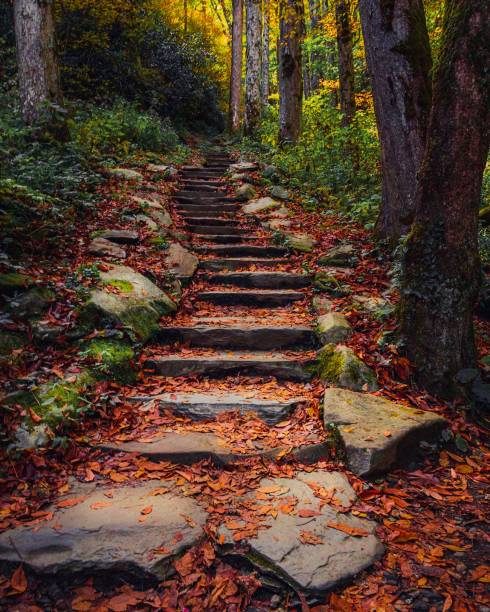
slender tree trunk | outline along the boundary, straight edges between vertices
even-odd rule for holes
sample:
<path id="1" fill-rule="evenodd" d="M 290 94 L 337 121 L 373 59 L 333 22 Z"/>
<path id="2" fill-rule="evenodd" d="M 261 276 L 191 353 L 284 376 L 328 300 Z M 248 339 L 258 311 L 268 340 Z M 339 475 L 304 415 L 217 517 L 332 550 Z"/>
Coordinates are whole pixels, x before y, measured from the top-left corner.
<path id="1" fill-rule="evenodd" d="M 19 84 L 21 107 L 23 119 L 27 124 L 34 124 L 38 119 L 42 105 L 47 101 L 61 103 L 62 99 L 58 67 L 55 49 L 54 0 L 14 0 L 14 15 L 17 51 Z"/>
<path id="2" fill-rule="evenodd" d="M 479 290 L 480 266 L 478 247 L 478 212 L 481 194 L 482 178 L 489 147 L 490 99 L 490 81 L 488 71 L 490 63 L 490 2 L 481 0 L 447 0 L 441 55 L 435 73 L 432 109 L 430 116 L 425 154 L 419 174 L 415 220 L 408 240 L 405 258 L 400 309 L 401 327 L 409 357 L 416 364 L 418 380 L 436 394 L 451 395 L 454 375 L 461 369 L 475 366 L 476 358 L 472 317 Z"/>
<path id="3" fill-rule="evenodd" d="M 321 17 L 322 4 L 321 0 L 309 0 L 310 25 L 311 37 L 313 39 L 318 35 L 319 25 L 319 21 Z M 318 57 L 314 50 L 314 48 L 310 54 L 310 88 L 312 93 L 318 90 L 320 82 L 320 76 L 318 64 Z"/>
<path id="4" fill-rule="evenodd" d="M 431 103 L 431 53 L 424 11 L 423 0 L 392 0 L 389 10 L 384 0 L 361 0 L 360 9 L 368 67 L 370 71 L 379 136 L 381 145 L 383 198 L 376 229 L 379 236 L 395 244 L 402 234 L 407 233 L 414 216 L 418 169 L 423 157 L 428 120 Z"/>
<path id="5" fill-rule="evenodd" d="M 184 0 L 184 32 L 187 33 L 188 29 L 188 0 Z"/>
<path id="6" fill-rule="evenodd" d="M 236 133 L 240 128 L 240 113 L 241 101 L 242 79 L 243 34 L 243 0 L 233 0 L 232 50 L 231 82 L 230 87 L 229 122 L 230 133 Z"/>
<path id="7" fill-rule="evenodd" d="M 269 101 L 270 87 L 269 62 L 270 31 L 270 0 L 263 0 L 263 37 L 262 60 L 262 101 L 264 105 L 267 105 Z"/>
<path id="8" fill-rule="evenodd" d="M 261 69 L 262 33 L 262 12 L 261 0 L 246 0 L 246 35 L 247 39 L 246 54 L 246 80 L 245 103 L 245 124 L 244 128 L 245 134 L 250 135 L 254 132 L 258 125 L 260 120 L 261 110 L 261 89 L 260 85 Z"/>
<path id="9" fill-rule="evenodd" d="M 302 58 L 302 44 L 304 36 L 304 9 L 303 0 L 280 0 L 280 33 L 278 54 L 279 62 L 279 95 L 280 99 L 279 114 L 279 143 L 295 143 L 300 135 L 303 89 Z"/>
<path id="10" fill-rule="evenodd" d="M 351 124 L 355 114 L 355 98 L 354 75 L 353 52 L 353 41 L 350 14 L 350 0 L 336 0 L 335 11 L 337 34 L 340 96 L 340 104 L 343 115 L 343 124 L 346 126 Z"/>

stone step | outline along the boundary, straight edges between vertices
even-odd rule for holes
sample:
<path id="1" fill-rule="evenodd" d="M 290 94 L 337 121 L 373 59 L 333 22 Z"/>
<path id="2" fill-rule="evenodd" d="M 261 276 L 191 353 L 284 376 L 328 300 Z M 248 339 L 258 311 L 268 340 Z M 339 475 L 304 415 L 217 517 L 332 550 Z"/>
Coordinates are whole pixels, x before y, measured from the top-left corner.
<path id="1" fill-rule="evenodd" d="M 239 235 L 217 234 L 209 234 L 191 233 L 191 239 L 193 240 L 197 239 L 203 242 L 211 242 L 217 244 L 226 244 L 239 242 L 240 243 L 247 243 L 256 241 L 257 237 L 253 235 Z"/>
<path id="2" fill-rule="evenodd" d="M 156 396 L 140 396 L 132 397 L 130 401 L 145 402 L 157 402 L 161 411 L 169 410 L 186 416 L 194 420 L 212 420 L 225 411 L 238 411 L 243 414 L 254 412 L 263 420 L 272 425 L 284 420 L 300 403 L 304 402 L 306 398 L 295 398 L 283 401 L 275 400 L 266 400 L 259 397 L 246 397 L 238 393 L 169 393 Z"/>
<path id="3" fill-rule="evenodd" d="M 152 373 L 168 377 L 202 376 L 223 378 L 229 375 L 238 375 L 273 377 L 280 379 L 303 381 L 311 380 L 313 367 L 311 361 L 301 361 L 300 355 L 294 356 L 287 355 L 277 352 L 271 353 L 258 351 L 254 352 L 227 351 L 222 353 L 217 351 L 209 355 L 182 355 L 178 353 L 146 359 L 144 363 L 144 368 Z"/>
<path id="4" fill-rule="evenodd" d="M 234 219 L 215 217 L 186 217 L 185 219 L 187 224 L 192 225 L 220 226 L 234 226 L 239 224 L 238 220 Z M 195 221 L 195 223 L 192 222 Z"/>
<path id="5" fill-rule="evenodd" d="M 217 271 L 228 270 L 233 270 L 250 267 L 273 267 L 277 265 L 282 265 L 286 264 L 290 261 L 286 259 L 272 258 L 268 259 L 249 257 L 250 258 L 245 257 L 241 258 L 215 259 L 201 260 L 199 266 L 201 270 Z"/>
<path id="6" fill-rule="evenodd" d="M 232 212 L 214 211 L 194 212 L 196 211 L 179 211 L 179 215 L 184 221 L 191 220 L 196 220 L 200 222 L 209 219 L 209 220 L 222 219 L 231 222 L 235 221 L 234 215 Z M 213 223 L 207 223 L 208 225 Z"/>
<path id="7" fill-rule="evenodd" d="M 249 230 L 232 225 L 198 225 L 187 223 L 185 228 L 187 231 L 199 234 L 207 234 L 216 235 L 220 234 L 233 235 L 239 235 L 246 234 Z"/>
<path id="8" fill-rule="evenodd" d="M 219 349 L 226 349 L 277 350 L 289 348 L 311 348 L 317 346 L 317 338 L 313 329 L 303 326 L 292 327 L 261 326 L 258 321 L 256 326 L 240 326 L 202 325 L 198 323 L 192 327 L 182 326 L 160 328 L 156 335 L 156 342 L 163 344 L 170 344 L 179 343 L 197 347 L 203 347 Z"/>
<path id="9" fill-rule="evenodd" d="M 212 254 L 219 256 L 226 256 L 237 257 L 246 256 L 269 257 L 280 257 L 288 255 L 288 251 L 285 247 L 252 245 L 246 246 L 230 244 L 225 246 L 208 246 L 196 247 L 197 253 Z"/>
<path id="10" fill-rule="evenodd" d="M 231 285 L 241 287 L 247 287 L 261 289 L 294 289 L 308 287 L 311 283 L 311 276 L 285 272 L 238 272 L 236 273 L 231 273 L 211 274 L 204 277 L 209 284 L 216 285 Z"/>
<path id="11" fill-rule="evenodd" d="M 178 212 L 193 213 L 198 213 L 200 214 L 208 212 L 217 213 L 223 212 L 232 213 L 236 213 L 238 208 L 236 204 L 232 203 L 204 204 L 179 203 L 175 206 Z"/>
<path id="12" fill-rule="evenodd" d="M 217 198 L 209 198 L 203 197 L 202 192 L 198 195 L 190 197 L 189 195 L 183 196 L 178 194 L 173 197 L 175 201 L 181 204 L 193 204 L 199 206 L 203 206 L 217 204 L 226 204 L 236 202 L 238 198 L 221 196 Z M 199 192 L 186 192 L 189 194 L 193 193 L 197 194 Z"/>
<path id="13" fill-rule="evenodd" d="M 197 180 L 195 179 L 204 180 L 212 180 L 221 179 L 224 175 L 220 172 L 212 172 L 209 170 L 205 170 L 201 171 L 192 171 L 183 172 L 181 176 L 182 176 L 182 180 L 192 179 Z"/>
<path id="14" fill-rule="evenodd" d="M 285 290 L 265 290 L 235 291 L 231 290 L 227 291 L 205 291 L 197 293 L 197 299 L 201 301 L 212 303 L 218 305 L 241 305 L 257 307 L 279 307 L 288 305 L 297 301 L 301 301 L 306 297 L 300 292 Z"/>
<path id="15" fill-rule="evenodd" d="M 221 194 L 226 193 L 220 188 L 220 184 L 214 185 L 210 185 L 200 182 L 194 183 L 184 182 L 183 186 L 186 188 L 182 191 L 189 192 L 204 192 L 207 194 Z"/>
<path id="16" fill-rule="evenodd" d="M 194 200 L 200 200 L 205 199 L 210 201 L 213 200 L 220 200 L 228 196 L 223 192 L 218 192 L 214 191 L 210 192 L 208 191 L 186 190 L 182 190 L 174 194 L 174 197 L 179 200 L 183 198 L 190 198 Z"/>

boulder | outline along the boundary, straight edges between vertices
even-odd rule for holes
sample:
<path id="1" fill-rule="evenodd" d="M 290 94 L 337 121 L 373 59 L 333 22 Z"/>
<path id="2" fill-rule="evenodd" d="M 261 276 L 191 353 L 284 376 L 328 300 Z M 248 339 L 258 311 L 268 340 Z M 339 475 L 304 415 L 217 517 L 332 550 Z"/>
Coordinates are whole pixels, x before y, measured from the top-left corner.
<path id="1" fill-rule="evenodd" d="M 174 224 L 171 215 L 165 210 L 159 210 L 151 209 L 147 212 L 154 222 L 155 222 L 161 227 L 170 227 Z"/>
<path id="2" fill-rule="evenodd" d="M 337 426 L 345 448 L 348 467 L 359 476 L 367 476 L 384 472 L 399 461 L 414 457 L 419 442 L 431 442 L 438 439 L 441 433 L 448 425 L 447 421 L 437 414 L 403 406 L 383 398 L 344 389 L 329 388 L 325 390 L 323 419 L 326 426 L 333 424 Z"/>
<path id="3" fill-rule="evenodd" d="M 376 318 L 381 319 L 385 318 L 393 312 L 394 308 L 392 304 L 387 300 L 381 297 L 374 297 L 362 295 L 357 295 L 353 297 L 353 305 L 371 314 Z"/>
<path id="4" fill-rule="evenodd" d="M 256 170 L 257 168 L 257 164 L 253 162 L 241 161 L 242 162 L 235 163 L 230 165 L 229 168 L 230 172 L 238 172 L 238 173 Z"/>
<path id="5" fill-rule="evenodd" d="M 246 180 L 248 179 L 248 175 L 243 173 L 236 173 L 231 176 L 232 181 L 233 180 L 238 181 L 242 180 Z"/>
<path id="6" fill-rule="evenodd" d="M 149 230 L 154 231 L 158 230 L 158 224 L 151 218 L 145 215 L 141 214 L 135 216 L 136 221 L 141 224 L 146 226 Z"/>
<path id="7" fill-rule="evenodd" d="M 256 196 L 256 191 L 254 187 L 247 183 L 245 183 L 236 189 L 236 197 L 242 201 L 246 201 L 250 200 Z"/>
<path id="8" fill-rule="evenodd" d="M 109 241 L 113 242 L 117 244 L 135 244 L 139 242 L 139 236 L 137 232 L 130 230 L 104 230 L 94 237 L 102 238 Z"/>
<path id="9" fill-rule="evenodd" d="M 9 273 L 0 274 L 0 295 L 13 295 L 19 292 L 25 291 L 30 287 L 34 285 L 34 279 L 27 275 L 19 273 L 11 272 Z"/>
<path id="10" fill-rule="evenodd" d="M 318 264 L 322 265 L 338 267 L 349 267 L 356 263 L 357 260 L 354 247 L 350 244 L 341 244 L 331 249 L 325 254 L 318 259 Z"/>
<path id="11" fill-rule="evenodd" d="M 272 197 L 281 200 L 288 200 L 289 198 L 289 191 L 283 187 L 278 185 L 277 185 L 272 187 L 270 191 Z"/>
<path id="12" fill-rule="evenodd" d="M 269 216 L 273 218 L 286 218 L 292 215 L 290 209 L 283 205 L 281 205 L 280 208 L 274 209 L 269 213 Z"/>
<path id="13" fill-rule="evenodd" d="M 118 167 L 116 168 L 107 168 L 106 171 L 110 176 L 121 179 L 125 180 L 139 182 L 141 182 L 145 179 L 141 173 L 131 169 Z"/>
<path id="14" fill-rule="evenodd" d="M 371 392 L 379 390 L 375 374 L 362 360 L 357 357 L 351 348 L 343 345 L 327 344 L 318 353 L 318 374 L 320 379 L 329 385 L 350 389 L 354 391 L 366 391 Z"/>
<path id="15" fill-rule="evenodd" d="M 305 233 L 301 233 L 285 232 L 285 237 L 286 237 L 288 246 L 292 249 L 296 251 L 303 252 L 311 252 L 317 243 L 317 241 L 311 236 Z"/>
<path id="16" fill-rule="evenodd" d="M 135 579 L 150 578 L 160 581 L 168 576 L 173 558 L 195 544 L 203 537 L 206 513 L 191 497 L 168 491 L 156 482 L 142 485 L 105 488 L 88 485 L 80 485 L 66 498 L 47 508 L 53 515 L 50 520 L 31 526 L 19 526 L 0 535 L 0 563 L 18 563 L 20 558 L 25 567 L 39 574 L 53 576 L 61 576 L 125 574 Z"/>
<path id="17" fill-rule="evenodd" d="M 321 593 L 340 585 L 371 565 L 383 554 L 383 546 L 375 534 L 376 523 L 359 517 L 348 511 L 356 496 L 346 477 L 342 473 L 317 470 L 313 472 L 299 472 L 295 478 L 283 478 L 263 479 L 257 491 L 247 494 L 244 501 L 258 509 L 270 507 L 274 512 L 264 512 L 262 524 L 268 528 L 259 530 L 255 536 L 241 537 L 240 547 L 232 553 L 244 557 L 260 572 L 276 578 L 297 590 L 313 594 Z M 224 523 L 218 531 L 219 540 L 228 552 L 234 544 L 233 534 L 247 529 L 247 524 L 237 517 Z"/>
<path id="18" fill-rule="evenodd" d="M 332 297 L 344 297 L 350 294 L 350 288 L 340 283 L 338 279 L 334 276 L 330 274 L 322 272 L 317 272 L 314 277 L 314 287 L 319 290 L 328 292 Z"/>
<path id="19" fill-rule="evenodd" d="M 323 344 L 336 343 L 346 340 L 352 333 L 352 329 L 345 316 L 340 313 L 334 312 L 329 312 L 319 317 L 317 321 L 317 334 L 320 340 Z"/>
<path id="20" fill-rule="evenodd" d="M 45 287 L 32 287 L 26 291 L 11 298 L 7 299 L 7 308 L 9 312 L 20 318 L 31 319 L 42 316 L 48 309 L 50 305 L 55 299 L 55 295 L 53 291 Z"/>
<path id="21" fill-rule="evenodd" d="M 171 243 L 167 252 L 166 259 L 166 264 L 170 272 L 174 274 L 179 280 L 190 280 L 198 268 L 199 262 L 198 257 L 183 247 L 178 243 Z"/>
<path id="22" fill-rule="evenodd" d="M 113 267 L 108 271 L 100 272 L 101 279 L 106 288 L 98 288 L 91 291 L 90 298 L 81 311 L 81 322 L 93 328 L 117 325 L 126 327 L 131 336 L 141 341 L 149 340 L 158 327 L 160 317 L 175 311 L 177 306 L 167 295 L 146 277 L 128 267 L 119 265 Z M 108 291 L 109 287 L 117 289 L 117 293 Z"/>
<path id="23" fill-rule="evenodd" d="M 129 385 L 135 382 L 136 378 L 136 373 L 133 366 L 135 355 L 133 348 L 123 341 L 116 339 L 96 338 L 86 343 L 81 352 L 82 356 L 91 358 L 94 362 L 93 372 L 97 377 L 101 377 L 105 379 L 114 380 L 121 384 Z"/>
<path id="24" fill-rule="evenodd" d="M 291 220 L 287 219 L 271 219 L 268 223 L 269 228 L 272 230 L 276 231 L 290 227 L 292 223 Z"/>
<path id="25" fill-rule="evenodd" d="M 272 165 L 267 165 L 262 172 L 263 177 L 266 178 L 270 179 L 274 178 L 277 174 L 277 170 L 276 166 Z"/>
<path id="26" fill-rule="evenodd" d="M 248 204 L 242 206 L 243 212 L 247 214 L 253 214 L 279 207 L 280 203 L 268 197 L 265 197 L 250 201 Z"/>
<path id="27" fill-rule="evenodd" d="M 314 310 L 315 310 L 317 314 L 322 315 L 326 314 L 332 311 L 333 303 L 329 299 L 324 296 L 315 296 L 312 300 L 312 306 Z"/>
<path id="28" fill-rule="evenodd" d="M 101 237 L 97 237 L 90 242 L 88 246 L 88 252 L 93 255 L 100 256 L 107 256 L 122 259 L 126 258 L 126 251 L 115 243 L 111 241 Z"/>
<path id="29" fill-rule="evenodd" d="M 34 341 L 38 344 L 49 343 L 47 344 L 56 343 L 65 334 L 65 330 L 64 326 L 41 321 L 37 321 L 32 324 L 32 333 Z"/>
<path id="30" fill-rule="evenodd" d="M 148 164 L 146 168 L 149 172 L 156 173 L 165 173 L 169 168 L 169 166 L 150 163 L 151 164 Z"/>
<path id="31" fill-rule="evenodd" d="M 143 208 L 145 209 L 149 207 L 152 208 L 159 210 L 164 208 L 160 202 L 153 198 L 143 198 L 136 196 L 132 196 L 132 200 Z"/>

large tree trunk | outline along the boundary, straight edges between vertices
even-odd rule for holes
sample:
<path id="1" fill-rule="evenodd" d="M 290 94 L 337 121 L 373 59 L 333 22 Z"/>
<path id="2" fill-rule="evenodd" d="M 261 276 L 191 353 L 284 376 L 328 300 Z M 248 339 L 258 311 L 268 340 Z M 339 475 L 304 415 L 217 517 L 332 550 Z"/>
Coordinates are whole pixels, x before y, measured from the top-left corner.
<path id="1" fill-rule="evenodd" d="M 279 67 L 279 95 L 280 99 L 279 116 L 279 143 L 291 143 L 296 141 L 300 135 L 303 91 L 302 56 L 302 45 L 304 34 L 304 9 L 303 0 L 280 0 L 280 31 L 278 55 Z"/>
<path id="2" fill-rule="evenodd" d="M 263 0 L 263 37 L 262 60 L 262 79 L 261 83 L 262 87 L 261 94 L 262 92 L 262 101 L 264 105 L 267 105 L 269 101 L 270 87 L 269 62 L 270 31 L 270 0 Z"/>
<path id="3" fill-rule="evenodd" d="M 418 380 L 433 392 L 446 395 L 451 394 L 454 375 L 463 368 L 475 367 L 476 359 L 472 319 L 479 288 L 480 266 L 478 247 L 478 212 L 481 194 L 482 178 L 489 147 L 490 97 L 489 77 L 485 72 L 490 64 L 490 2 L 480 0 L 447 0 L 441 55 L 435 74 L 432 108 L 428 128 L 426 149 L 419 176 L 414 224 L 408 240 L 405 258 L 400 310 L 401 326 L 409 357 L 416 364 Z"/>
<path id="4" fill-rule="evenodd" d="M 242 67 L 243 45 L 243 0 L 233 0 L 233 14 L 232 37 L 232 61 L 231 72 L 230 93 L 229 116 L 229 128 L 231 133 L 237 132 L 240 128 L 241 87 L 242 83 Z"/>
<path id="5" fill-rule="evenodd" d="M 261 112 L 261 72 L 262 38 L 262 11 L 261 0 L 246 0 L 246 35 L 247 39 L 246 54 L 246 81 L 245 104 L 245 134 L 250 135 L 254 132 L 257 127 L 260 120 Z"/>
<path id="6" fill-rule="evenodd" d="M 338 55 L 340 104 L 343 115 L 343 126 L 350 125 L 355 115 L 355 96 L 354 75 L 353 52 L 353 42 L 350 13 L 350 0 L 336 0 L 335 7 L 335 13 L 337 33 Z"/>
<path id="7" fill-rule="evenodd" d="M 61 91 L 55 46 L 54 5 L 53 0 L 14 0 L 14 14 L 18 67 L 20 97 L 23 120 L 30 125 L 36 122 L 43 104 L 48 101 L 61 103 Z"/>
<path id="8" fill-rule="evenodd" d="M 360 9 L 368 67 L 370 71 L 381 150 L 382 168 L 382 204 L 376 228 L 378 235 L 394 243 L 408 231 L 414 215 L 418 170 L 424 153 L 426 132 L 431 102 L 431 53 L 424 11 L 423 0 L 392 0 L 388 8 L 386 0 L 361 0 Z"/>

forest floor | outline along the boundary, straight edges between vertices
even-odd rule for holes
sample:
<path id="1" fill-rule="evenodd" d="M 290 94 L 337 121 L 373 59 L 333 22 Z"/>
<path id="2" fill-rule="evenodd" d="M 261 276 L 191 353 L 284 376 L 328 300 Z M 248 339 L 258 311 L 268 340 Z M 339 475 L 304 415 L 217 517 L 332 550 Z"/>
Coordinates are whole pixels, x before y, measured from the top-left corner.
<path id="1" fill-rule="evenodd" d="M 234 347 L 193 346 L 192 334 L 187 342 L 181 331 L 212 322 L 217 340 L 221 328 L 240 327 L 242 335 L 260 326 L 283 331 L 314 327 L 316 318 L 310 302 L 319 295 L 312 286 L 302 287 L 300 298 L 279 307 L 269 307 L 263 288 L 255 292 L 266 306 L 212 303 L 216 296 L 203 299 L 203 293 L 220 289 L 209 285 L 209 270 L 201 270 L 186 287 L 176 316 L 162 318 L 161 328 L 181 330 L 167 342 L 149 344 L 140 353 L 136 383 L 126 386 L 101 379 L 90 394 L 91 410 L 65 431 L 58 447 L 2 454 L 0 528 L 2 532 L 28 525 L 39 531 L 50 521 L 52 530 L 63 529 L 52 521 L 57 509 L 74 509 L 85 501 L 84 486 L 107 492 L 104 499 L 90 506 L 95 513 L 110 505 L 120 489 L 135 485 L 158 487 L 136 519 L 143 530 L 169 490 L 206 511 L 201 536 L 178 556 L 169 555 L 172 570 L 162 583 L 125 579 L 110 582 L 83 572 L 75 579 L 51 581 L 29 571 L 29 560 L 22 558 L 0 577 L 0 606 L 6 610 L 246 610 L 432 610 L 487 611 L 485 593 L 490 577 L 488 563 L 488 436 L 462 403 L 442 403 L 411 385 L 411 368 L 393 338 L 395 294 L 387 260 L 366 231 L 333 214 L 303 211 L 299 197 L 285 204 L 291 212 L 291 229 L 315 239 L 312 251 L 280 253 L 283 244 L 275 234 L 250 219 L 239 218 L 235 236 L 253 236 L 252 245 L 280 250 L 274 271 L 296 275 L 318 271 L 318 257 L 342 242 L 355 245 L 357 261 L 336 271 L 344 295 L 327 295 L 333 309 L 344 314 L 354 331 L 344 343 L 375 372 L 380 389 L 375 395 L 447 418 L 453 435 L 444 446 L 427 446 L 423 455 L 413 453 L 406 467 L 392 467 L 386 474 L 362 479 L 348 469 L 322 422 L 321 403 L 325 385 L 319 379 L 297 380 L 238 369 L 217 377 L 190 371 L 188 375 L 166 376 L 147 366 L 154 362 L 167 363 L 171 356 L 192 360 L 234 357 Z M 352 526 L 360 520 L 376 521 L 376 535 L 384 546 L 384 553 L 366 570 L 324 595 L 304 593 L 296 584 L 289 588 L 243 562 L 243 556 L 223 554 L 226 537 L 221 527 L 226 524 L 234 545 L 245 547 L 279 513 L 271 498 L 280 489 L 275 484 L 332 472 L 344 475 L 358 496 L 348 507 L 333 510 L 346 518 L 332 527 L 344 530 L 352 541 L 368 534 Z M 121 219 L 121 209 L 135 206 L 132 195 L 144 196 L 138 184 L 113 179 L 100 188 L 98 209 L 76 228 L 77 239 L 61 241 L 58 252 L 22 262 L 21 272 L 55 285 L 58 297 L 44 321 L 70 329 L 79 299 L 76 290 L 66 283 L 66 277 L 101 262 L 86 250 L 95 230 L 135 228 Z M 18 350 L 2 369 L 2 382 L 10 392 L 14 381 L 66 379 L 82 371 L 88 359 L 75 346 L 62 342 L 41 348 L 31 342 Z M 158 403 L 165 394 L 170 405 L 180 394 L 196 392 L 280 403 L 295 402 L 294 409 L 272 424 L 247 411 L 227 410 L 213 419 L 195 420 Z M 153 230 L 139 227 L 139 243 L 128 246 L 124 264 L 162 281 L 166 273 L 161 250 L 147 247 Z M 183 191 L 182 178 L 153 182 L 153 189 L 170 212 L 176 231 L 187 232 L 189 223 L 182 215 L 187 201 L 174 197 Z M 285 346 L 280 357 L 299 364 L 314 357 L 316 347 L 307 343 L 301 348 Z M 490 326 L 477 320 L 478 342 L 481 356 L 490 355 Z M 162 433 L 175 432 L 180 450 L 150 450 Z M 163 556 L 176 551 L 189 534 L 182 528 L 159 551 Z M 384 311 L 370 311 L 352 301 L 356 297 L 383 299 Z M 17 428 L 20 408 L 6 410 L 3 423 L 8 431 Z M 305 529 L 301 537 L 311 556 L 322 539 Z M 241 360 L 253 358 L 254 350 L 272 351 L 264 339 L 262 347 L 239 346 Z M 185 448 L 187 441 L 197 434 L 215 447 Z M 289 496 L 278 511 L 296 518 L 295 502 Z M 320 509 L 333 503 L 331 494 L 315 492 Z M 190 247 L 211 246 L 207 237 L 189 238 Z M 247 178 L 261 191 L 261 173 L 252 169 Z M 219 183 L 229 196 L 234 194 L 232 181 L 226 176 Z M 184 521 L 192 532 L 201 519 L 192 514 Z M 247 496 L 253 493 L 267 503 L 251 507 Z M 8 323 L 9 331 L 26 331 L 15 318 Z M 208 251 L 199 253 L 201 264 L 219 256 Z M 319 512 L 301 509 L 298 516 L 312 517 Z M 258 264 L 237 270 L 271 270 Z M 320 457 L 307 449 L 328 448 Z M 300 447 L 307 448 L 302 456 L 293 452 Z M 90 277 L 77 280 L 90 287 Z"/>

